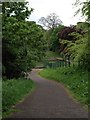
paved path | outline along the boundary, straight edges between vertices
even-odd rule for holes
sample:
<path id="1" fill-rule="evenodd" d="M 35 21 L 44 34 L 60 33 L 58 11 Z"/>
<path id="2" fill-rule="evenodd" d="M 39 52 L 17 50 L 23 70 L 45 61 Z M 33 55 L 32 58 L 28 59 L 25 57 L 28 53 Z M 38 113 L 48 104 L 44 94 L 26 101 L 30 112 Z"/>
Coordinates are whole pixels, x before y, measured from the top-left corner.
<path id="1" fill-rule="evenodd" d="M 37 73 L 38 72 L 37 70 L 33 70 L 30 75 L 30 78 L 35 81 L 36 85 L 36 89 L 32 92 L 32 94 L 27 97 L 23 102 L 17 105 L 16 104 L 16 109 L 20 109 L 20 111 L 14 113 L 11 117 L 12 118 L 87 118 L 88 116 L 88 112 L 85 111 L 80 105 L 80 104 L 75 102 L 70 96 L 67 92 L 65 88 L 61 85 L 58 83 L 53 81 L 47 80 L 38 76 Z"/>

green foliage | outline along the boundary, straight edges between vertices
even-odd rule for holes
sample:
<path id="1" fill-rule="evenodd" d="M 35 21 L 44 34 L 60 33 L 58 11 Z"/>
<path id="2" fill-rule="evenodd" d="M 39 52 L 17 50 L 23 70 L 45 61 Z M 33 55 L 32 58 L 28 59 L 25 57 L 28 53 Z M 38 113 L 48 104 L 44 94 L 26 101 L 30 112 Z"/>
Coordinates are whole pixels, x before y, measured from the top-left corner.
<path id="1" fill-rule="evenodd" d="M 90 22 L 90 1 L 88 0 L 85 1 L 87 2 L 83 2 L 83 4 L 82 11 L 83 15 L 87 16 L 87 21 Z"/>
<path id="2" fill-rule="evenodd" d="M 82 29 L 84 31 L 82 32 L 87 32 L 87 31 L 90 26 L 90 24 L 87 22 L 78 22 L 76 28 L 78 29 Z"/>
<path id="3" fill-rule="evenodd" d="M 34 9 L 30 8 L 30 11 L 27 6 L 28 4 L 28 2 L 3 2 L 2 5 L 2 9 L 3 15 L 6 19 L 6 17 L 10 17 L 10 16 L 14 17 L 18 20 L 20 20 L 18 21 L 24 20 L 29 17 L 29 16 L 33 10 Z"/>
<path id="4" fill-rule="evenodd" d="M 77 24 L 77 27 L 79 27 L 84 30 L 84 32 L 88 33 L 87 34 L 87 37 L 84 36 L 83 39 L 80 40 L 83 41 L 85 40 L 86 42 L 83 42 L 82 48 L 81 46 L 80 53 L 78 49 L 79 55 L 81 57 L 78 57 L 80 60 L 81 58 L 84 64 L 83 67 L 84 65 L 86 69 L 87 68 L 90 72 L 90 61 L 89 63 L 90 59 L 90 49 L 89 51 L 90 45 L 90 36 L 89 38 L 90 34 L 89 31 L 90 33 L 90 1 L 88 0 L 86 0 L 83 2 L 79 0 L 76 0 L 76 3 L 73 5 L 78 6 L 79 6 L 79 8 L 77 12 L 76 13 L 77 15 L 80 11 L 82 13 L 82 17 L 83 15 L 86 19 L 86 22 L 85 23 L 79 22 L 79 24 Z M 85 46 L 84 44 L 85 43 Z"/>
<path id="5" fill-rule="evenodd" d="M 70 62 L 75 65 L 79 65 L 77 66 L 85 69 L 88 69 L 89 65 L 89 52 L 88 37 L 88 29 L 90 26 L 90 24 L 86 22 L 78 22 L 76 26 L 66 27 L 63 26 L 61 25 L 57 27 L 56 27 L 52 30 L 47 31 L 48 46 L 49 50 L 58 52 L 63 56 L 61 57 L 70 56 L 71 59 Z M 61 38 L 60 36 L 61 34 Z M 65 31 L 64 29 L 65 28 Z"/>
<path id="6" fill-rule="evenodd" d="M 80 67 L 84 69 L 87 69 L 88 71 L 89 65 L 89 57 L 90 59 L 89 54 L 89 48 L 88 41 L 89 43 L 88 38 L 88 29 L 90 25 L 89 23 L 83 22 L 82 23 L 78 23 L 76 26 L 76 31 L 74 32 L 69 33 L 70 37 L 71 35 L 73 39 L 71 41 L 62 39 L 59 40 L 61 44 L 61 46 L 64 46 L 59 49 L 61 49 L 61 53 L 65 55 L 63 56 L 69 55 L 71 59 L 71 63 L 75 62 L 74 63 L 74 65 L 78 65 L 78 67 Z"/>
<path id="7" fill-rule="evenodd" d="M 68 45 L 68 53 L 71 54 L 72 60 L 73 58 L 76 65 L 79 61 L 80 64 L 79 67 L 86 69 L 88 69 L 89 65 L 88 60 L 88 56 L 89 58 L 88 54 L 89 50 L 88 52 L 88 45 L 87 47 L 88 43 L 88 35 L 86 34 L 82 36 L 81 37 L 77 35 L 77 39 L 78 38 L 75 42 L 76 43 L 71 44 L 70 42 Z"/>
<path id="8" fill-rule="evenodd" d="M 79 0 L 76 0 L 75 4 L 73 4 L 77 7 L 79 7 L 78 11 L 77 9 L 75 16 L 76 15 L 80 12 L 82 13 L 82 16 L 86 17 L 86 21 L 90 22 L 90 1 L 88 0 L 83 1 Z"/>
<path id="9" fill-rule="evenodd" d="M 71 92 L 74 96 L 78 100 L 83 104 L 86 105 L 84 104 L 88 105 L 88 72 L 86 71 L 81 70 L 77 68 L 69 67 L 70 68 L 65 68 L 49 69 L 45 69 L 39 73 L 41 76 L 52 80 L 55 80 L 65 85 Z"/>
<path id="10" fill-rule="evenodd" d="M 63 25 L 59 25 L 59 26 L 54 28 L 52 32 L 51 30 L 50 39 L 50 49 L 53 51 L 58 51 L 59 49 L 60 44 L 59 41 L 58 36 L 58 32 L 59 32 L 65 27 Z"/>
<path id="11" fill-rule="evenodd" d="M 33 89 L 31 88 L 34 88 L 34 84 L 33 81 L 22 78 L 20 78 L 16 80 L 15 79 L 9 80 L 4 80 L 2 83 L 2 100 L 3 98 L 2 102 L 2 106 L 3 110 L 2 108 L 3 116 L 4 118 L 5 116 L 5 114 L 12 109 L 12 108 L 15 104 L 21 100 L 29 93 L 31 93 L 29 92 Z"/>
<path id="12" fill-rule="evenodd" d="M 32 70 L 30 69 L 35 66 L 36 61 L 37 61 L 41 60 L 44 54 L 45 47 L 45 43 L 43 35 L 44 35 L 44 31 L 42 27 L 41 26 L 36 24 L 35 22 L 25 21 L 26 18 L 30 15 L 31 11 L 31 10 L 29 11 L 26 5 L 26 3 L 22 3 L 18 2 L 14 3 L 9 3 L 3 3 L 3 22 L 2 29 L 3 27 L 2 36 L 3 34 L 2 42 L 3 46 L 2 50 L 3 60 L 4 71 L 3 75 L 5 75 L 9 78 L 18 77 L 21 75 L 22 71 Z M 14 14 L 11 13 L 15 12 L 14 13 Z"/>

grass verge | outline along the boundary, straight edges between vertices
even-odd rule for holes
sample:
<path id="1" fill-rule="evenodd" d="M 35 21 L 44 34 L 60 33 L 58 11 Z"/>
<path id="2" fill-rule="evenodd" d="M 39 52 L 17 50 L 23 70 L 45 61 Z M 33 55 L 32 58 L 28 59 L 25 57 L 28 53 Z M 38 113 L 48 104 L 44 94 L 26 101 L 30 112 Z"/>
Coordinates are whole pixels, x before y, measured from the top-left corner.
<path id="1" fill-rule="evenodd" d="M 76 68 L 74 69 L 71 67 L 67 68 L 62 68 L 52 69 L 48 68 L 50 69 L 45 69 L 41 71 L 40 71 L 39 75 L 43 77 L 57 81 L 63 84 L 69 89 L 71 93 L 74 97 L 75 98 L 83 105 L 87 107 L 88 103 L 88 72 L 86 71 L 80 70 Z"/>
<path id="2" fill-rule="evenodd" d="M 28 80 L 24 78 L 18 78 L 20 79 L 15 80 L 17 79 L 7 80 L 3 81 L 2 84 L 2 112 L 3 110 L 2 115 L 4 119 L 6 117 L 14 110 L 12 109 L 14 105 L 20 101 L 29 93 L 30 93 L 35 86 L 34 82 L 32 80 Z"/>

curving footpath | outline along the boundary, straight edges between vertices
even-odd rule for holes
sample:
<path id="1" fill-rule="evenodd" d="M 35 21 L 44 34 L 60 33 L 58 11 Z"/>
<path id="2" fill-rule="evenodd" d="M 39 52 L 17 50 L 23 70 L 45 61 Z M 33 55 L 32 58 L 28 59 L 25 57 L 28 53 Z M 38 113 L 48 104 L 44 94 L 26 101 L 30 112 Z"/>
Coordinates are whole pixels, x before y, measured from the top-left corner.
<path id="1" fill-rule="evenodd" d="M 18 111 L 13 113 L 10 117 L 11 118 L 88 118 L 88 111 L 84 110 L 81 105 L 73 100 L 71 96 L 70 96 L 65 88 L 59 83 L 49 80 L 42 78 L 37 75 L 38 71 L 39 70 L 33 69 L 29 76 L 34 82 L 35 80 L 36 85 L 36 89 L 31 93 L 33 94 L 28 95 L 24 101 L 20 103 L 15 106 L 15 109 L 19 109 Z"/>

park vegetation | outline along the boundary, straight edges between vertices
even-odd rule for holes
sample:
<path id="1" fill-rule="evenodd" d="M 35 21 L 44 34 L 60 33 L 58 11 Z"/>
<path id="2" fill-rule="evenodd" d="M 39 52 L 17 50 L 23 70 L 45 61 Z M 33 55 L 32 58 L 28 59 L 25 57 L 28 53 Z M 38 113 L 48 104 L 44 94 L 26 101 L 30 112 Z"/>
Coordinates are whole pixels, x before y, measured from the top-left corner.
<path id="1" fill-rule="evenodd" d="M 38 62 L 44 61 L 48 52 L 51 53 L 51 51 L 55 55 L 59 57 L 62 57 L 64 61 L 69 61 L 69 66 L 64 66 L 60 68 L 54 69 L 47 69 L 41 72 L 40 75 L 48 78 L 56 80 L 65 84 L 68 88 L 75 93 L 76 97 L 78 97 L 81 102 L 85 104 L 88 104 L 88 87 L 87 89 L 88 81 L 88 74 L 90 71 L 90 20 L 90 1 L 83 2 L 82 4 L 77 0 L 78 1 L 74 4 L 77 5 L 82 5 L 81 9 L 77 11 L 77 13 L 81 10 L 83 14 L 86 18 L 86 22 L 78 22 L 77 25 L 65 26 L 64 27 L 63 23 L 55 13 L 52 13 L 46 17 L 44 17 L 40 18 L 39 23 L 43 24 L 43 28 L 41 25 L 36 24 L 36 22 L 27 20 L 33 12 L 33 8 L 28 8 L 28 2 L 3 2 L 2 5 L 2 11 L 0 14 L 0 18 L 2 15 L 2 80 L 3 90 L 2 94 L 3 102 L 2 100 L 3 108 L 3 113 L 6 113 L 14 105 L 25 96 L 25 94 L 29 93 L 29 91 L 31 91 L 34 86 L 34 84 L 31 80 L 27 80 L 24 78 L 27 72 L 29 72 L 36 66 Z M 13 96 L 11 100 L 9 96 Z M 49 56 L 49 58 L 54 56 L 52 55 L 53 56 Z"/>
<path id="2" fill-rule="evenodd" d="M 31 21 L 27 21 L 26 18 L 28 18 L 33 10 L 32 8 L 29 10 L 26 2 L 4 2 L 2 5 L 2 13 L 3 11 L 2 18 L 2 47 L 3 45 L 2 52 L 2 65 L 3 63 L 2 72 L 3 76 L 7 76 L 5 77 L 10 78 L 16 77 L 17 78 L 21 76 L 22 72 L 27 72 L 28 70 L 30 71 L 35 65 L 35 61 L 37 61 L 41 60 L 42 56 L 44 52 L 45 46 L 45 42 L 43 38 L 44 30 L 41 26 L 37 25 L 35 22 Z"/>
<path id="3" fill-rule="evenodd" d="M 53 29 L 49 29 L 47 33 L 48 42 L 49 50 L 54 52 L 58 52 L 63 59 L 63 64 L 61 63 L 58 65 L 54 62 L 50 63 L 50 61 L 46 66 L 50 68 L 44 70 L 39 73 L 42 76 L 46 78 L 55 80 L 63 84 L 71 91 L 75 98 L 77 98 L 81 103 L 85 105 L 89 105 L 90 101 L 89 103 L 88 89 L 89 91 L 88 86 L 90 85 L 89 81 L 90 77 L 90 40 L 90 1 L 87 0 L 86 2 L 81 2 L 78 0 L 77 0 L 75 4 L 75 6 L 82 5 L 78 11 L 77 9 L 76 15 L 78 12 L 82 12 L 82 15 L 86 17 L 86 21 L 84 22 L 78 22 L 77 25 L 65 26 L 61 24 L 57 26 Z M 57 68 L 57 65 L 58 67 L 62 66 L 61 68 Z M 49 33 L 49 38 L 48 36 Z M 68 65 L 66 64 L 69 63 Z"/>
<path id="4" fill-rule="evenodd" d="M 4 81 L 3 84 L 3 85 L 2 89 L 3 87 L 2 96 L 3 99 L 2 104 L 3 109 L 2 113 L 3 111 L 2 117 L 4 117 L 4 118 L 11 114 L 12 112 L 16 111 L 18 111 L 14 109 L 15 104 L 19 102 L 24 100 L 25 99 L 29 92 L 30 95 L 30 93 L 35 87 L 35 85 L 33 81 L 25 79 L 26 78 L 20 78 L 16 79 L 12 78 L 14 79 Z"/>
<path id="5" fill-rule="evenodd" d="M 80 102 L 83 106 L 87 108 L 88 106 L 88 75 L 87 71 L 84 71 L 80 69 L 76 68 L 73 69 L 73 67 L 64 67 L 66 68 L 61 67 L 61 68 L 52 69 L 52 68 L 45 69 L 39 73 L 40 75 L 41 76 L 46 78 L 50 80 L 55 80 L 57 82 L 62 83 L 60 84 L 64 85 L 65 89 L 66 87 L 68 91 L 69 89 L 69 95 L 72 95 L 75 100 Z"/>
<path id="6" fill-rule="evenodd" d="M 27 80 L 23 77 L 27 77 L 26 75 L 28 71 L 30 72 L 32 68 L 36 65 L 36 61 L 40 61 L 44 55 L 45 47 L 46 41 L 45 43 L 44 37 L 44 33 L 45 31 L 42 26 L 38 25 L 33 21 L 29 21 L 27 20 L 32 12 L 33 10 L 31 7 L 30 10 L 27 6 L 28 3 L 26 2 L 3 2 L 2 5 L 2 12 L 0 15 L 2 15 L 2 109 L 4 117 L 6 115 L 7 115 L 13 106 L 30 92 L 34 87 L 35 86 L 31 79 Z"/>

